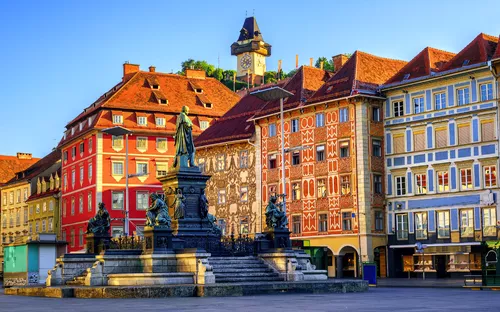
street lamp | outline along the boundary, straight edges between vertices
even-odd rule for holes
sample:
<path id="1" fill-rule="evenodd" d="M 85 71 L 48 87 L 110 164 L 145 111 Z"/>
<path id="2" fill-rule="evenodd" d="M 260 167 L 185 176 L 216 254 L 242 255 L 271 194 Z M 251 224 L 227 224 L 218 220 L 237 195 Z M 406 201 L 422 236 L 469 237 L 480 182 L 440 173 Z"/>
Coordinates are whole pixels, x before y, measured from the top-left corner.
<path id="1" fill-rule="evenodd" d="M 284 134 L 284 120 L 283 103 L 283 99 L 289 97 L 294 94 L 278 86 L 274 86 L 269 88 L 259 90 L 249 93 L 264 101 L 269 101 L 280 100 L 280 109 L 281 131 L 281 147 L 282 169 L 282 184 L 283 206 L 283 211 L 286 216 L 286 189 L 285 166 L 285 157 Z"/>
<path id="2" fill-rule="evenodd" d="M 128 144 L 128 138 L 132 131 L 123 127 L 115 126 L 116 127 L 109 128 L 102 130 L 102 132 L 110 135 L 117 136 L 121 136 L 125 135 L 125 194 L 125 209 L 124 228 L 125 236 L 128 236 L 129 230 L 129 193 L 128 178 L 145 175 L 148 173 L 141 173 L 133 174 L 129 175 Z"/>

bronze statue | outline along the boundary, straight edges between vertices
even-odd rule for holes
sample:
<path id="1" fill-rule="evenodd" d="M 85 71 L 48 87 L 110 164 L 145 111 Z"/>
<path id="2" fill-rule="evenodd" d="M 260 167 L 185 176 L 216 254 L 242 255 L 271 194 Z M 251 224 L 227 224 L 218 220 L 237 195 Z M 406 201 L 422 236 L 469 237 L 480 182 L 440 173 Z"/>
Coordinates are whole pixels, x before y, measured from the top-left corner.
<path id="1" fill-rule="evenodd" d="M 95 216 L 89 220 L 87 228 L 87 233 L 92 233 L 96 235 L 105 236 L 109 236 L 110 225 L 111 221 L 109 213 L 105 207 L 104 203 L 100 202 L 98 205 L 98 210 Z"/>
<path id="2" fill-rule="evenodd" d="M 282 203 L 277 204 L 277 197 L 274 195 L 270 197 L 269 202 L 266 208 L 266 224 L 269 229 L 280 228 L 287 228 L 288 224 L 288 220 L 286 214 L 282 210 Z"/>
<path id="3" fill-rule="evenodd" d="M 207 218 L 208 214 L 208 209 L 209 209 L 208 205 L 209 203 L 207 197 L 206 197 L 204 189 L 201 189 L 201 192 L 199 200 L 200 215 L 202 219 L 203 219 Z"/>
<path id="4" fill-rule="evenodd" d="M 151 204 L 146 213 L 147 220 L 146 221 L 146 226 L 163 226 L 170 227 L 171 223 L 171 219 L 169 215 L 168 208 L 164 201 L 163 196 L 153 192 L 150 196 Z"/>
<path id="5" fill-rule="evenodd" d="M 183 219 L 185 216 L 185 198 L 182 193 L 181 189 L 178 189 L 176 194 L 175 197 L 173 205 L 174 205 L 174 218 L 177 219 Z"/>
<path id="6" fill-rule="evenodd" d="M 187 158 L 190 168 L 195 166 L 194 158 L 195 160 L 195 148 L 192 134 L 192 130 L 193 122 L 188 118 L 189 109 L 187 106 L 183 106 L 182 110 L 177 118 L 176 125 L 176 133 L 174 137 L 175 141 L 175 146 L 176 152 L 173 167 L 177 167 L 179 160 L 180 162 L 180 167 L 184 167 L 188 165 L 183 159 Z"/>
<path id="7" fill-rule="evenodd" d="M 220 236 L 222 235 L 222 231 L 220 227 L 217 223 L 217 220 L 215 216 L 211 214 L 207 214 L 207 218 L 210 222 L 212 226 L 212 233 L 216 234 L 216 235 Z"/>

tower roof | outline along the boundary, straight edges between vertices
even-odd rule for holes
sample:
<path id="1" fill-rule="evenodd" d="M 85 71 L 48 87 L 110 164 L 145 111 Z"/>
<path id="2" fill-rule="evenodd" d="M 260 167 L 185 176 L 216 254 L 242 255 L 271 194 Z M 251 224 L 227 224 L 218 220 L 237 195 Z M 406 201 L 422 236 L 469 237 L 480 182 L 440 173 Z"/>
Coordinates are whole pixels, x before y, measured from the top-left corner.
<path id="1" fill-rule="evenodd" d="M 240 34 L 238 40 L 239 41 L 249 40 L 253 40 L 264 41 L 256 20 L 255 17 L 251 16 L 253 17 L 247 17 L 244 22 L 242 29 L 240 30 Z"/>

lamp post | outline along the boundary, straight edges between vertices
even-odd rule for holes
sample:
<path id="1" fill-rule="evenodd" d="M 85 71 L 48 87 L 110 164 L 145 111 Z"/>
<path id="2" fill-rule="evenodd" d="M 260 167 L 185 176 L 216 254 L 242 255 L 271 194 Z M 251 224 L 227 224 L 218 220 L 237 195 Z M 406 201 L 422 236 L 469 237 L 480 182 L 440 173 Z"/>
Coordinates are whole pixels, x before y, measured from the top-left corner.
<path id="1" fill-rule="evenodd" d="M 125 236 L 128 236 L 129 230 L 129 178 L 132 177 L 145 175 L 148 173 L 141 173 L 133 174 L 129 175 L 129 163 L 128 142 L 128 138 L 132 133 L 132 131 L 123 127 L 115 126 L 116 127 L 109 128 L 102 130 L 102 132 L 110 135 L 117 136 L 125 136 L 125 207 L 124 228 Z"/>
<path id="2" fill-rule="evenodd" d="M 286 189 L 285 166 L 285 157 L 284 134 L 284 120 L 283 103 L 283 99 L 289 97 L 294 94 L 277 86 L 259 90 L 249 93 L 264 101 L 280 100 L 280 110 L 281 132 L 281 156 L 282 162 L 281 166 L 282 172 L 282 189 L 283 211 L 286 216 Z"/>

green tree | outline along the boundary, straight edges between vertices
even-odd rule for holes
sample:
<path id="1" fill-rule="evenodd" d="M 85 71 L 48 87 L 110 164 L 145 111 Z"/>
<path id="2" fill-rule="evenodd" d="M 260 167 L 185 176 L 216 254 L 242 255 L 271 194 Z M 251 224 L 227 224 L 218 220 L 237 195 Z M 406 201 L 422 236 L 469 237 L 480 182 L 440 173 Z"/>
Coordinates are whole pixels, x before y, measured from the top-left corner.
<path id="1" fill-rule="evenodd" d="M 186 69 L 192 69 L 203 70 L 205 71 L 207 76 L 209 77 L 213 77 L 215 69 L 215 66 L 210 64 L 203 60 L 201 62 L 200 60 L 196 61 L 192 59 L 189 59 L 181 63 L 182 72 L 184 72 L 185 74 Z"/>
<path id="2" fill-rule="evenodd" d="M 286 74 L 287 75 L 283 78 L 292 77 L 298 70 L 299 69 L 294 69 L 292 70 Z"/>
<path id="3" fill-rule="evenodd" d="M 224 70 L 223 73 L 223 80 L 232 81 L 234 76 L 236 72 L 235 70 Z"/>
<path id="4" fill-rule="evenodd" d="M 220 81 L 222 81 L 224 77 L 223 73 L 225 72 L 220 68 L 218 68 L 214 70 L 213 77 Z"/>
<path id="5" fill-rule="evenodd" d="M 275 71 L 266 71 L 264 77 L 265 83 L 273 83 L 277 82 L 277 72 Z"/>
<path id="6" fill-rule="evenodd" d="M 333 62 L 333 60 L 330 60 L 325 57 L 319 57 L 316 62 L 315 65 L 316 68 L 320 68 L 321 66 L 321 62 L 323 62 L 323 69 L 329 71 L 333 71 L 335 70 Z"/>

